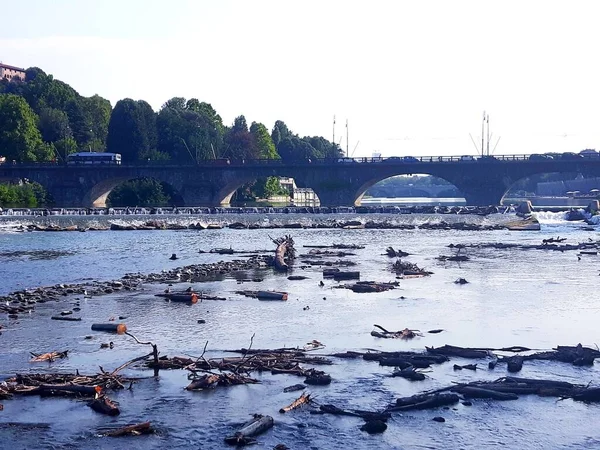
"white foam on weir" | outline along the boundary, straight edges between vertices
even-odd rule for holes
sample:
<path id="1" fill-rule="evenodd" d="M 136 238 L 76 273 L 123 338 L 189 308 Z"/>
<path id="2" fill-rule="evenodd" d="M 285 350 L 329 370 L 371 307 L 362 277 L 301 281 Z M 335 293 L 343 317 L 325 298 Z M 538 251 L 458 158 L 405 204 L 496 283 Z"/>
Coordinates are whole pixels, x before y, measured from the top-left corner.
<path id="1" fill-rule="evenodd" d="M 565 224 L 569 221 L 566 220 L 567 214 L 568 213 L 564 211 L 560 212 L 538 211 L 533 213 L 533 216 L 542 224 Z"/>

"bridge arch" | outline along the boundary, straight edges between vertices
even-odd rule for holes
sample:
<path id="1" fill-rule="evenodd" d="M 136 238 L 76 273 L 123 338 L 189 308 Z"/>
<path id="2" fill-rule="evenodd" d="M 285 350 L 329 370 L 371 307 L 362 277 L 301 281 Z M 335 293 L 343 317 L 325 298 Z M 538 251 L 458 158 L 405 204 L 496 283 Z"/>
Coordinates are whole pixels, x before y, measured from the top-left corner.
<path id="1" fill-rule="evenodd" d="M 87 189 L 83 197 L 83 205 L 87 207 L 99 208 L 103 208 L 107 206 L 107 201 L 112 191 L 119 186 L 129 181 L 144 179 L 153 179 L 168 187 L 168 193 L 171 197 L 171 202 L 175 206 L 183 206 L 183 198 L 180 192 L 173 186 L 169 182 L 161 180 L 160 178 L 144 176 L 145 177 L 135 176 L 118 176 L 102 180 L 94 184 L 91 188 Z M 141 206 L 139 205 L 122 205 L 125 206 Z M 160 205 L 147 205 L 150 206 L 162 206 Z"/>
<path id="2" fill-rule="evenodd" d="M 354 201 L 354 206 L 359 206 L 365 194 L 370 190 L 377 187 L 377 185 L 388 180 L 401 177 L 431 177 L 433 185 L 415 185 L 412 183 L 398 183 L 398 185 L 387 190 L 396 194 L 392 196 L 397 198 L 408 197 L 427 197 L 432 198 L 448 196 L 452 196 L 458 198 L 464 198 L 464 196 L 458 187 L 447 180 L 433 175 L 417 173 L 418 174 L 406 174 L 394 175 L 384 178 L 376 177 L 365 182 L 356 190 L 356 197 Z M 418 182 L 418 179 L 412 181 Z"/>

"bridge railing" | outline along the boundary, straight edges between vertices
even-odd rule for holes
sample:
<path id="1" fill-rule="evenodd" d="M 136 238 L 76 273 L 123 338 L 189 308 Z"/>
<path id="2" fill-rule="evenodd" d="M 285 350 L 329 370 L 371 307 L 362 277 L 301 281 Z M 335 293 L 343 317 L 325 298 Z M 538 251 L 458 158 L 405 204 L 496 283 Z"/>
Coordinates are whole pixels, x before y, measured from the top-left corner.
<path id="1" fill-rule="evenodd" d="M 556 155 L 541 154 L 529 155 L 523 154 L 511 155 L 479 156 L 475 157 L 467 155 L 457 156 L 419 156 L 361 157 L 352 158 L 348 157 L 311 159 L 312 158 L 301 158 L 292 160 L 274 159 L 234 159 L 226 158 L 207 160 L 200 160 L 196 162 L 156 161 L 139 161 L 119 164 L 125 167 L 183 167 L 187 166 L 224 168 L 229 167 L 299 165 L 337 165 L 342 166 L 348 164 L 381 164 L 386 165 L 395 164 L 459 163 L 463 164 L 483 162 L 514 162 L 533 161 L 537 162 L 544 161 L 561 161 L 581 159 L 588 160 L 592 159 L 596 160 L 600 159 L 600 154 L 586 154 L 564 153 Z M 87 167 L 91 168 L 114 167 L 114 164 L 66 164 L 62 162 L 21 162 L 7 161 L 0 164 L 0 169 L 36 167 L 71 167 L 82 168 Z"/>

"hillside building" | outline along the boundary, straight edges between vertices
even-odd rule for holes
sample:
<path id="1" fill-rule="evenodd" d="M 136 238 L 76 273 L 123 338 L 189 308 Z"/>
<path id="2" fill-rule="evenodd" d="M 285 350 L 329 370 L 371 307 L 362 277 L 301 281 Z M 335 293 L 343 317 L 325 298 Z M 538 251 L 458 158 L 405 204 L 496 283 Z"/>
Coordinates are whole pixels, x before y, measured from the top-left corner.
<path id="1" fill-rule="evenodd" d="M 0 62 L 0 79 L 14 80 L 19 79 L 23 81 L 25 80 L 25 69 L 17 67 L 4 64 Z"/>

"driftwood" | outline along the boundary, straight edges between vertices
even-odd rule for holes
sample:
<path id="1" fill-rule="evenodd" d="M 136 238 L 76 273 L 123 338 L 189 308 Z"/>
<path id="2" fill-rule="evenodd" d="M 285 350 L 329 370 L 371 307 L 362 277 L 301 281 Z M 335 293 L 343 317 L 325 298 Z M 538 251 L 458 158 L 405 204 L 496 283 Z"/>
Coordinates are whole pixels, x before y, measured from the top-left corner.
<path id="1" fill-rule="evenodd" d="M 303 375 L 307 377 L 304 382 L 305 384 L 314 385 L 329 385 L 332 380 L 331 376 L 322 371 L 320 371 L 313 369 L 308 369 Z"/>
<path id="2" fill-rule="evenodd" d="M 388 411 L 378 412 L 374 411 L 352 410 L 345 410 L 331 404 L 326 404 L 320 406 L 318 411 L 311 411 L 311 414 L 329 414 L 343 416 L 360 417 L 367 421 L 380 420 L 384 422 L 388 420 L 391 417 Z"/>
<path id="3" fill-rule="evenodd" d="M 308 248 L 315 248 L 322 249 L 326 248 L 341 249 L 363 249 L 366 247 L 361 245 L 355 244 L 334 244 L 332 245 L 303 245 L 303 247 Z"/>
<path id="4" fill-rule="evenodd" d="M 394 404 L 387 408 L 387 412 L 430 409 L 440 407 L 451 405 L 456 403 L 460 400 L 458 395 L 454 393 L 434 393 L 430 394 L 420 394 L 409 397 L 398 398 Z"/>
<path id="5" fill-rule="evenodd" d="M 301 263 L 311 266 L 332 266 L 330 267 L 336 266 L 343 267 L 354 266 L 358 264 L 354 261 L 344 260 L 340 260 L 334 261 L 314 259 L 301 259 Z"/>
<path id="6" fill-rule="evenodd" d="M 389 290 L 394 289 L 400 284 L 397 282 L 386 282 L 364 281 L 360 281 L 350 285 L 342 285 L 336 287 L 349 289 L 357 293 L 372 293 L 388 291 Z M 335 274 L 334 277 L 335 280 Z"/>
<path id="7" fill-rule="evenodd" d="M 33 373 L 19 374 L 5 380 L 7 386 L 0 388 L 0 395 L 3 392 L 8 395 L 29 395 L 52 396 L 81 397 L 94 397 L 97 393 L 97 388 L 108 389 L 124 389 L 124 384 L 135 380 L 132 378 L 127 378 L 106 372 L 89 376 L 88 375 L 51 373 L 37 374 Z"/>
<path id="8" fill-rule="evenodd" d="M 401 250 L 395 250 L 393 247 L 389 246 L 391 247 L 387 247 L 386 252 L 385 254 L 389 257 L 394 257 L 401 258 L 407 256 L 411 255 L 410 254 Z"/>
<path id="9" fill-rule="evenodd" d="M 430 367 L 431 364 L 439 364 L 448 361 L 448 357 L 444 355 L 436 355 L 427 353 L 409 352 L 369 352 L 363 354 L 363 359 L 370 361 L 378 361 L 381 366 L 406 367 L 411 365 L 417 368 L 425 368 Z"/>
<path id="10" fill-rule="evenodd" d="M 246 384 L 255 384 L 260 382 L 258 380 L 240 375 L 235 373 L 220 373 L 218 374 L 210 373 L 196 377 L 192 381 L 185 389 L 190 391 L 194 391 L 217 388 L 217 386 L 221 386 L 225 387 L 228 386 Z"/>
<path id="11" fill-rule="evenodd" d="M 68 354 L 68 350 L 61 352 L 55 351 L 41 354 L 37 354 L 32 352 L 30 352 L 33 357 L 29 362 L 38 362 L 45 361 L 52 362 L 57 359 L 67 358 Z"/>
<path id="12" fill-rule="evenodd" d="M 433 274 L 433 272 L 426 271 L 426 270 L 417 266 L 416 264 L 408 262 L 403 262 L 400 258 L 392 265 L 392 271 L 396 273 L 398 276 L 407 277 L 424 277 Z"/>
<path id="13" fill-rule="evenodd" d="M 260 300 L 284 300 L 284 301 L 288 299 L 288 293 L 283 292 L 267 291 L 238 290 L 234 293 L 249 297 L 256 298 Z"/>
<path id="14" fill-rule="evenodd" d="M 289 268 L 288 261 L 294 260 L 295 256 L 294 242 L 291 236 L 287 235 L 281 238 L 273 239 L 272 240 L 277 246 L 275 253 L 274 264 L 276 270 L 284 272 L 288 271 Z"/>
<path id="15" fill-rule="evenodd" d="M 151 426 L 150 422 L 144 422 L 142 423 L 134 424 L 115 429 L 103 430 L 99 433 L 104 436 L 111 437 L 134 436 L 138 436 L 144 434 L 150 434 L 154 433 L 154 429 Z"/>
<path id="16" fill-rule="evenodd" d="M 99 413 L 111 416 L 116 416 L 120 414 L 120 410 L 115 402 L 114 402 L 104 395 L 98 395 L 98 397 L 88 403 L 88 406 L 93 410 Z"/>
<path id="17" fill-rule="evenodd" d="M 331 276 L 332 276 L 334 280 L 338 281 L 339 280 L 356 279 L 360 279 L 360 272 L 358 271 L 336 271 L 338 272 L 333 272 Z"/>
<path id="18" fill-rule="evenodd" d="M 154 296 L 164 298 L 172 302 L 183 303 L 197 303 L 199 298 L 201 298 L 197 293 L 191 292 L 183 292 L 179 293 L 165 293 L 157 294 Z"/>
<path id="19" fill-rule="evenodd" d="M 416 370 L 415 366 L 410 365 L 403 368 L 396 368 L 392 374 L 392 377 L 400 377 L 414 381 L 421 381 L 426 378 L 424 374 Z"/>
<path id="20" fill-rule="evenodd" d="M 326 257 L 338 257 L 355 256 L 356 254 L 351 252 L 339 251 L 324 250 L 316 249 L 311 249 L 308 254 L 302 254 L 298 256 L 304 258 L 319 257 L 317 258 Z"/>
<path id="21" fill-rule="evenodd" d="M 477 370 L 477 366 L 476 364 L 472 364 L 462 365 L 454 364 L 453 369 L 454 370 L 464 370 L 462 369 L 473 370 L 473 371 Z"/>
<path id="22" fill-rule="evenodd" d="M 232 436 L 225 438 L 225 442 L 230 445 L 242 446 L 251 444 L 256 442 L 254 437 L 265 432 L 269 429 L 273 427 L 274 422 L 272 416 L 263 416 L 259 414 L 254 414 L 251 420 L 243 424 L 241 428 Z"/>
<path id="23" fill-rule="evenodd" d="M 289 405 L 280 409 L 279 412 L 281 413 L 285 413 L 306 404 L 309 404 L 311 400 L 310 398 L 310 394 L 303 393 L 300 397 L 295 400 Z"/>
<path id="24" fill-rule="evenodd" d="M 305 389 L 307 387 L 303 384 L 294 384 L 296 385 L 289 386 L 285 388 L 284 388 L 283 392 L 286 393 L 292 392 Z"/>
<path id="25" fill-rule="evenodd" d="M 371 336 L 382 338 L 403 339 L 411 339 L 418 336 L 423 336 L 418 330 L 413 330 L 406 328 L 400 331 L 389 331 L 384 328 L 380 325 L 374 324 L 374 327 L 379 328 L 382 332 L 374 331 L 371 332 Z"/>
<path id="26" fill-rule="evenodd" d="M 111 333 L 122 334 L 126 333 L 127 329 L 126 325 L 123 323 L 105 323 L 103 324 L 93 324 L 91 328 L 94 331 L 102 331 Z"/>
<path id="27" fill-rule="evenodd" d="M 593 241 L 575 244 L 567 244 L 559 245 L 552 242 L 560 242 L 555 240 L 540 244 L 527 244 L 505 243 L 500 242 L 494 243 L 464 244 L 451 244 L 447 246 L 450 248 L 464 248 L 468 247 L 473 248 L 489 248 L 502 250 L 507 249 L 530 250 L 558 251 L 560 252 L 569 251 L 596 250 L 600 249 L 600 241 Z M 559 241 L 563 242 L 564 240 Z"/>
<path id="28" fill-rule="evenodd" d="M 81 321 L 82 319 L 77 317 L 63 316 L 51 316 L 52 321 L 53 320 L 66 321 Z"/>

